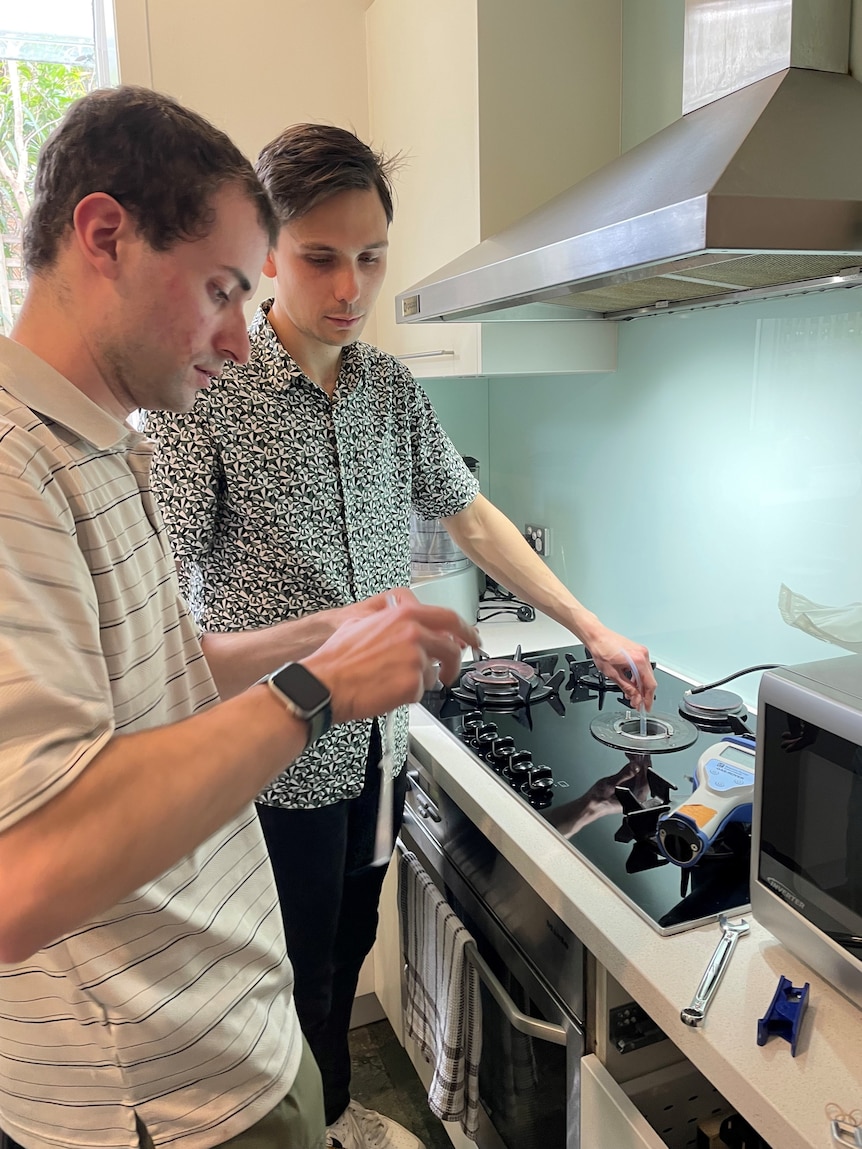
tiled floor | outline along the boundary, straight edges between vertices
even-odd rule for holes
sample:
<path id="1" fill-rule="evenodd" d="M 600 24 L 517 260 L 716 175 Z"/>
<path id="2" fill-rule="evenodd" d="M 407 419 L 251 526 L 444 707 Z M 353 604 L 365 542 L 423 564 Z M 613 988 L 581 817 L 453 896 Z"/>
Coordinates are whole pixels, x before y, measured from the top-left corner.
<path id="1" fill-rule="evenodd" d="M 350 1041 L 352 1069 L 351 1094 L 361 1104 L 393 1118 L 417 1135 L 428 1149 L 452 1149 L 452 1144 L 442 1124 L 429 1110 L 426 1093 L 407 1055 L 399 1043 L 388 1021 L 382 1020 L 350 1030 Z"/>

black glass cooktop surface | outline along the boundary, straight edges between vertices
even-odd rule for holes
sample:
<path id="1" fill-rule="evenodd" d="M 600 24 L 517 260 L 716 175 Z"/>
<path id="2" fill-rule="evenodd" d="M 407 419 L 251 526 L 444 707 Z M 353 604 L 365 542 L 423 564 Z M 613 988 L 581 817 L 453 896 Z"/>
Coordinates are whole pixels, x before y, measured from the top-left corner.
<path id="1" fill-rule="evenodd" d="M 582 646 L 575 646 L 465 664 L 457 684 L 426 693 L 421 702 L 518 801 L 526 803 L 662 934 L 674 933 L 716 918 L 720 913 L 737 914 L 749 909 L 750 816 L 729 824 L 693 866 L 684 868 L 668 860 L 656 846 L 657 819 L 691 796 L 698 759 L 728 736 L 754 737 L 754 720 L 745 710 L 709 705 L 710 695 L 684 697 L 691 684 L 658 668 L 656 700 L 645 723 L 599 675 Z M 624 749 L 598 739 L 590 729 L 623 744 Z M 692 703 L 698 725 L 690 722 Z"/>

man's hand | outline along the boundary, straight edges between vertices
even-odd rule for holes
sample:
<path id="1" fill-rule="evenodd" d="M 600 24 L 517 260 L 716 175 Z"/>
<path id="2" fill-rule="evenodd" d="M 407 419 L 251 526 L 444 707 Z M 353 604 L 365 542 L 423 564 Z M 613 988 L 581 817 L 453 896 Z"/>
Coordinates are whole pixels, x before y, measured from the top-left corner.
<path id="1" fill-rule="evenodd" d="M 478 632 L 449 609 L 421 605 L 410 592 L 389 592 L 394 598 L 394 606 L 387 595 L 377 596 L 363 604 L 365 610 L 345 619 L 332 636 L 302 662 L 331 690 L 334 721 L 381 715 L 402 704 L 418 701 L 438 678 L 447 683 L 455 679 L 460 669 L 462 649 L 479 643 Z"/>
<path id="2" fill-rule="evenodd" d="M 598 636 L 587 642 L 588 649 L 599 670 L 621 686 L 631 706 L 639 709 L 642 703 L 647 710 L 651 709 L 655 695 L 656 683 L 647 648 L 603 627 Z M 632 663 L 640 680 L 640 691 L 638 687 L 637 678 L 632 669 Z"/>

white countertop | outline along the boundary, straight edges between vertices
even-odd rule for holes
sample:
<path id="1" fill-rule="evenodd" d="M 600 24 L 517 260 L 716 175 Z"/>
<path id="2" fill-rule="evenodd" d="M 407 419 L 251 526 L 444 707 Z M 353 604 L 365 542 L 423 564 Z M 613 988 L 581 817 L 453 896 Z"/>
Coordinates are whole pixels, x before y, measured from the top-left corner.
<path id="1" fill-rule="evenodd" d="M 688 1004 L 721 935 L 715 923 L 664 938 L 618 896 L 524 803 L 514 802 L 493 775 L 467 756 L 455 739 L 418 705 L 411 707 L 411 745 L 419 760 L 434 759 L 436 780 L 512 864 L 539 890 L 550 906 L 694 1064 L 775 1149 L 835 1149 L 824 1107 L 834 1101 L 844 1113 L 862 1107 L 862 1013 L 786 950 L 752 918 L 750 933 L 741 938 L 703 1025 L 695 1030 L 680 1022 L 680 1009 Z M 511 654 L 519 643 L 525 652 L 574 643 L 574 637 L 552 620 L 539 616 L 532 624 L 496 619 L 480 625 L 483 650 L 496 657 Z M 763 1048 L 756 1044 L 757 1020 L 766 1013 L 782 974 L 795 986 L 811 985 L 795 1059 L 785 1039 L 772 1036 Z"/>

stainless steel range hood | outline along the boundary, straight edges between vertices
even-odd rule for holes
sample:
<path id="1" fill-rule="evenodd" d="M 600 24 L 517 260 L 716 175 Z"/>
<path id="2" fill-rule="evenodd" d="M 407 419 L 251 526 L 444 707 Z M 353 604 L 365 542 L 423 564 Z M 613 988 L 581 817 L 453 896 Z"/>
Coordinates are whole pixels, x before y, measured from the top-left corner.
<path id="1" fill-rule="evenodd" d="M 541 302 L 561 305 L 572 318 L 625 318 L 674 309 L 862 282 L 862 85 L 848 74 L 850 0 L 686 0 L 683 117 L 500 234 L 493 236 L 396 298 L 398 322 L 465 320 Z"/>

